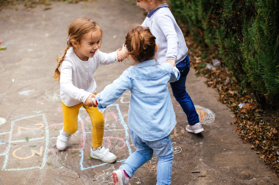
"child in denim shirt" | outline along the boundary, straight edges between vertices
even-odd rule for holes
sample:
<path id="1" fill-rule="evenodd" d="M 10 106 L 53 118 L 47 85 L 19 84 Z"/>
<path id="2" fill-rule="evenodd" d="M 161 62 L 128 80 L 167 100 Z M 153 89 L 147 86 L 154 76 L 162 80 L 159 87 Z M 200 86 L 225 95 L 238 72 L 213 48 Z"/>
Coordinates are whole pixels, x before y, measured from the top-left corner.
<path id="1" fill-rule="evenodd" d="M 135 66 L 130 67 L 123 72 L 122 75 L 109 85 L 92 100 L 101 112 L 109 105 L 116 101 L 128 88 L 131 92 L 131 96 L 128 119 L 129 130 L 132 142 L 136 150 L 120 167 L 119 169 L 113 172 L 114 184 L 128 185 L 129 180 L 134 174 L 137 169 L 152 158 L 153 152 L 157 155 L 158 159 L 157 172 L 157 185 L 164 184 L 171 184 L 171 175 L 173 159 L 173 150 L 170 135 L 176 124 L 176 119 L 168 88 L 168 82 L 178 80 L 180 75 L 178 69 L 169 63 L 160 64 L 153 58 L 158 47 L 155 42 L 155 38 L 151 33 L 149 29 L 141 26 L 134 26 L 129 31 L 125 39 L 125 44 L 131 58 L 136 62 Z"/>

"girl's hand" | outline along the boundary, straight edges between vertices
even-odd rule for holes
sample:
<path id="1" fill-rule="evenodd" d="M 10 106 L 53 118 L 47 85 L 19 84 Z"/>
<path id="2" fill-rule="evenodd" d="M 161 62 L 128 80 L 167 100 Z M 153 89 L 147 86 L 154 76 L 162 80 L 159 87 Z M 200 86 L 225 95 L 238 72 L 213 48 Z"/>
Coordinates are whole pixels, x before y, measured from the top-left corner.
<path id="1" fill-rule="evenodd" d="M 93 106 L 94 104 L 92 100 L 92 98 L 95 98 L 95 95 L 94 94 L 90 94 L 86 100 L 84 104 L 89 107 Z"/>
<path id="2" fill-rule="evenodd" d="M 94 107 L 96 107 L 98 104 L 97 99 L 96 101 L 95 97 L 92 98 L 93 106 Z"/>
<path id="3" fill-rule="evenodd" d="M 167 61 L 165 62 L 169 63 L 174 67 L 176 67 L 175 60 L 171 59 L 167 59 Z"/>
<path id="4" fill-rule="evenodd" d="M 121 62 L 126 58 L 128 57 L 128 50 L 124 47 L 122 48 L 117 50 L 117 57 L 119 62 Z"/>

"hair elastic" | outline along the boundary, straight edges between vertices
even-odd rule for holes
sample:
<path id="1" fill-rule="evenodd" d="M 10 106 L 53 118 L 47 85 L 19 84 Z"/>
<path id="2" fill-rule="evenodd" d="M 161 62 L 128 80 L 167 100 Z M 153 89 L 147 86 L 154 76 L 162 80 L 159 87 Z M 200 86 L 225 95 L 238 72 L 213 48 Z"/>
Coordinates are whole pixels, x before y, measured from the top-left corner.
<path id="1" fill-rule="evenodd" d="M 67 39 L 67 43 L 69 46 L 69 41 L 71 34 L 70 34 Z"/>

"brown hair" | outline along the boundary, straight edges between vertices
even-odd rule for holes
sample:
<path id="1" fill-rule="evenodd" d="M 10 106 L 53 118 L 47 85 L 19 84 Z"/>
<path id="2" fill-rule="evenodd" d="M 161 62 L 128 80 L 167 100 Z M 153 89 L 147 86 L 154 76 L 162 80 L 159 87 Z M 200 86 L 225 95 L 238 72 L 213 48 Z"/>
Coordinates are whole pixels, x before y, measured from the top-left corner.
<path id="1" fill-rule="evenodd" d="M 91 31 L 95 31 L 100 30 L 102 35 L 102 29 L 98 26 L 96 22 L 89 18 L 88 18 L 82 17 L 84 18 L 79 18 L 75 20 L 69 25 L 68 32 L 67 46 L 62 57 L 57 57 L 57 59 L 56 59 L 58 63 L 53 76 L 54 79 L 60 80 L 60 73 L 59 68 L 61 65 L 64 59 L 68 49 L 71 47 L 73 47 L 72 42 L 75 41 L 79 43 L 81 43 L 81 42 L 83 35 Z"/>
<path id="2" fill-rule="evenodd" d="M 130 55 L 134 56 L 137 61 L 137 62 L 141 62 L 152 59 L 154 57 L 155 53 L 156 42 L 155 41 L 156 38 L 152 35 L 149 28 L 143 27 L 139 25 L 133 25 L 135 26 L 131 27 L 126 37 L 125 38 L 125 44 Z"/>

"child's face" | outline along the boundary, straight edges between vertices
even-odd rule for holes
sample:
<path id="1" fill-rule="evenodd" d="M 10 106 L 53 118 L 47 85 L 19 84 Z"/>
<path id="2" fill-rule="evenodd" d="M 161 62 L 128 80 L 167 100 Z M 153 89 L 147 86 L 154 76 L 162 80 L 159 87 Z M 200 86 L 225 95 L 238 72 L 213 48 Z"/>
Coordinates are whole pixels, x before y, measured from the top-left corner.
<path id="1" fill-rule="evenodd" d="M 143 0 L 137 0 L 137 6 L 138 6 L 143 9 L 146 9 L 144 10 L 148 12 L 148 13 L 154 9 L 154 8 L 150 3 L 150 2 Z"/>
<path id="2" fill-rule="evenodd" d="M 75 46 L 75 51 L 78 56 L 81 60 L 86 61 L 89 59 L 87 58 L 92 58 L 95 54 L 96 52 L 100 47 L 101 40 L 102 36 L 102 34 L 100 30 L 95 30 L 97 31 L 91 31 L 83 35 L 81 42 L 76 48 Z"/>

